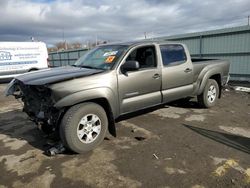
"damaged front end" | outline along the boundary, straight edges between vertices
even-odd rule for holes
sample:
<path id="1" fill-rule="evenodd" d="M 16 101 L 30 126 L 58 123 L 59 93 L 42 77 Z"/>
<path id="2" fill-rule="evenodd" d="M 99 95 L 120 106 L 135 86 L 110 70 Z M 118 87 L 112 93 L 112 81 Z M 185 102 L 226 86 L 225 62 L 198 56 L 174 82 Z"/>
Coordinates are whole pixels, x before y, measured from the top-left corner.
<path id="1" fill-rule="evenodd" d="M 13 79 L 9 84 L 5 91 L 5 96 L 12 95 L 17 99 L 21 99 L 22 100 L 24 105 L 23 110 L 29 116 L 31 121 L 35 122 L 38 126 L 41 129 L 46 133 L 50 133 L 54 131 L 56 129 L 61 113 L 61 111 L 53 107 L 55 103 L 54 99 L 53 98 L 51 89 L 46 84 L 44 85 L 27 85 L 17 79 Z"/>

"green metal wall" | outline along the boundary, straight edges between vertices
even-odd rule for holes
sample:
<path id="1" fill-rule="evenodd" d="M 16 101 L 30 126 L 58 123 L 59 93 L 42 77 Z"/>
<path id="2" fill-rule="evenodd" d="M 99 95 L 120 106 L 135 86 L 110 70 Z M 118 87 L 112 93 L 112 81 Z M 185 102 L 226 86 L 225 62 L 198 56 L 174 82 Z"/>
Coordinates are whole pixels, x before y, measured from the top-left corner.
<path id="1" fill-rule="evenodd" d="M 250 81 L 250 26 L 240 26 L 242 27 L 237 27 L 225 29 L 193 33 L 171 36 L 158 38 L 164 40 L 176 41 L 181 42 L 187 45 L 191 53 L 192 57 L 201 57 L 206 58 L 225 59 L 231 61 L 230 72 L 230 80 L 246 80 Z M 74 63 L 78 58 L 87 52 L 87 49 L 78 49 L 76 50 L 70 50 L 66 51 L 56 52 L 49 53 L 49 61 L 52 66 L 59 66 L 70 65 Z"/>
<path id="2" fill-rule="evenodd" d="M 54 67 L 61 66 L 71 65 L 74 64 L 77 59 L 78 59 L 87 52 L 87 49 L 77 49 L 75 50 L 69 50 L 65 51 L 53 52 L 49 53 L 49 61 L 50 65 Z"/>
<path id="3" fill-rule="evenodd" d="M 192 57 L 214 58 L 219 59 L 226 59 L 231 62 L 230 71 L 231 80 L 246 80 L 250 81 L 250 26 L 240 26 L 242 27 L 237 27 L 225 29 L 187 34 L 171 36 L 167 37 L 162 37 L 159 39 L 182 42 L 187 45 L 190 51 Z"/>

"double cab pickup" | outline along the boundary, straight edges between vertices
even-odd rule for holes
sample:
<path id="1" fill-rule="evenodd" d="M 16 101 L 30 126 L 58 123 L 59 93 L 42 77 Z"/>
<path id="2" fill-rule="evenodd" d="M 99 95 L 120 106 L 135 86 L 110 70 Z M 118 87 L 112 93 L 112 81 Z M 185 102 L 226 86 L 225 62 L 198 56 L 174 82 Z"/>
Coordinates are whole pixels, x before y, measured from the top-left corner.
<path id="1" fill-rule="evenodd" d="M 191 96 L 197 96 L 198 103 L 203 107 L 208 108 L 214 106 L 221 95 L 222 87 L 227 83 L 230 63 L 223 60 L 199 59 L 192 59 L 186 46 L 180 43 L 161 41 L 140 41 L 138 42 L 131 42 L 101 45 L 91 50 L 70 66 L 61 67 L 27 73 L 13 79 L 6 89 L 6 95 L 13 95 L 17 98 L 21 98 L 24 104 L 23 111 L 27 113 L 30 118 L 34 122 L 47 132 L 58 131 L 64 146 L 73 151 L 78 153 L 82 153 L 93 149 L 103 141 L 107 131 L 116 137 L 115 120 L 121 116 L 133 112 Z"/>

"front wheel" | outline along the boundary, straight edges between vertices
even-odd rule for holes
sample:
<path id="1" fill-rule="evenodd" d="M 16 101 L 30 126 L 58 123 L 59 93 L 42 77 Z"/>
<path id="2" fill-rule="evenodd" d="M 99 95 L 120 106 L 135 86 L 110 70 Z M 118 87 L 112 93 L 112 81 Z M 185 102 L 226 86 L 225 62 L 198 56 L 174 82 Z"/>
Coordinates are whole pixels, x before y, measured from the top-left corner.
<path id="1" fill-rule="evenodd" d="M 60 136 L 64 145 L 69 149 L 77 153 L 83 153 L 92 150 L 98 146 L 103 140 L 106 134 L 108 126 L 108 121 L 106 113 L 104 109 L 99 105 L 95 103 L 87 102 L 89 103 L 84 103 L 76 105 L 72 107 L 67 111 L 62 120 L 60 127 Z"/>
<path id="2" fill-rule="evenodd" d="M 219 94 L 219 87 L 217 82 L 213 79 L 208 79 L 207 83 L 203 91 L 200 95 L 197 96 L 198 101 L 201 106 L 207 108 L 214 106 L 216 104 Z"/>

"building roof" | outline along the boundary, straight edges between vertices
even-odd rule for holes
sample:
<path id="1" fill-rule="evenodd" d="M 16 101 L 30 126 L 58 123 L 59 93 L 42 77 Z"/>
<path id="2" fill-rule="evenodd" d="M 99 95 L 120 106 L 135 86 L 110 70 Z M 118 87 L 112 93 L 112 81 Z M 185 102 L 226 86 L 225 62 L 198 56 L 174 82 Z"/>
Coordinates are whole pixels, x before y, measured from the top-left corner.
<path id="1" fill-rule="evenodd" d="M 168 40 L 174 39 L 179 38 L 177 39 L 186 38 L 191 38 L 199 36 L 216 35 L 218 35 L 228 33 L 235 33 L 246 32 L 250 32 L 250 26 L 248 25 L 244 26 L 243 26 L 228 28 L 220 29 L 207 31 L 201 32 L 197 32 L 184 34 L 174 35 L 162 37 L 157 38 L 157 39 Z"/>

